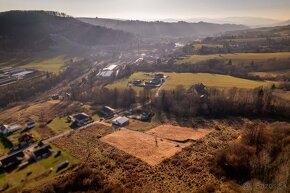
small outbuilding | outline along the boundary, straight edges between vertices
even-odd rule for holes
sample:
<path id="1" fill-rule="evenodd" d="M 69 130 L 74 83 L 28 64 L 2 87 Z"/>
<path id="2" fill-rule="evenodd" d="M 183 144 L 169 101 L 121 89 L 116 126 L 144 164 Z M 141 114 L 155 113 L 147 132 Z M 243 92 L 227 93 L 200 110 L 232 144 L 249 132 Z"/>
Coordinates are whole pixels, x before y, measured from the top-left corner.
<path id="1" fill-rule="evenodd" d="M 129 119 L 128 118 L 123 116 L 124 117 L 118 117 L 112 121 L 112 125 L 116 127 L 123 127 L 129 124 Z"/>

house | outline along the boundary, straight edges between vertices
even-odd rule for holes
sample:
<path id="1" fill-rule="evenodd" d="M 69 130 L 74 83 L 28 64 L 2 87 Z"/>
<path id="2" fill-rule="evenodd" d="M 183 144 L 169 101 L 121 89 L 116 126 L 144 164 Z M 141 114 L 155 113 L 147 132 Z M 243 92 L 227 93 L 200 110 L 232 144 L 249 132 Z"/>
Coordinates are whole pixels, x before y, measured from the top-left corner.
<path id="1" fill-rule="evenodd" d="M 201 84 L 196 84 L 192 86 L 189 90 L 191 91 L 195 91 L 199 96 L 201 98 L 207 98 L 208 96 L 208 92 L 206 86 L 204 84 L 200 83 Z"/>
<path id="2" fill-rule="evenodd" d="M 118 117 L 112 121 L 112 125 L 117 127 L 121 127 L 125 126 L 129 124 L 129 119 L 128 118 L 123 116 L 124 117 Z"/>
<path id="3" fill-rule="evenodd" d="M 17 167 L 22 161 L 24 157 L 24 155 L 23 151 L 18 151 L 13 153 L 12 153 L 6 156 L 0 160 L 0 165 L 1 165 L 0 167 L 4 169 L 10 168 L 13 167 Z"/>
<path id="4" fill-rule="evenodd" d="M 22 129 L 22 128 L 19 124 L 11 125 L 12 126 L 5 125 L 1 124 L 3 125 L 0 125 L 0 133 L 4 135 L 8 135 L 13 133 L 17 131 Z"/>
<path id="5" fill-rule="evenodd" d="M 140 120 L 146 122 L 151 120 L 151 119 L 154 115 L 154 113 L 150 112 L 142 112 L 142 114 L 140 116 Z"/>
<path id="6" fill-rule="evenodd" d="M 103 106 L 101 110 L 100 111 L 100 112 L 105 119 L 109 119 L 113 117 L 115 113 L 115 109 L 112 108 L 108 106 Z"/>
<path id="7" fill-rule="evenodd" d="M 92 120 L 87 114 L 83 113 L 79 113 L 73 116 L 74 120 L 74 124 L 78 126 L 79 127 L 81 127 L 88 124 L 93 122 Z"/>
<path id="8" fill-rule="evenodd" d="M 45 145 L 33 151 L 31 157 L 33 159 L 36 161 L 41 160 L 41 159 L 49 157 L 52 153 L 51 146 L 49 145 Z"/>
<path id="9" fill-rule="evenodd" d="M 154 74 L 154 78 L 156 78 L 160 79 L 165 78 L 164 74 L 158 73 L 156 74 Z"/>
<path id="10" fill-rule="evenodd" d="M 161 86 L 161 82 L 162 83 L 159 79 L 153 79 L 149 81 L 146 81 L 145 83 L 145 87 L 157 87 Z"/>

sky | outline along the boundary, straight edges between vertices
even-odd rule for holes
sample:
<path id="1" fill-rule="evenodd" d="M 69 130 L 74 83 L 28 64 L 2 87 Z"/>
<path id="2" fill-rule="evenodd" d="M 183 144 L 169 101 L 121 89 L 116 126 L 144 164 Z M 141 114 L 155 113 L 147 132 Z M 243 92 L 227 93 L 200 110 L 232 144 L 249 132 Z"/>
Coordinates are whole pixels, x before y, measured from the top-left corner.
<path id="1" fill-rule="evenodd" d="M 168 19 L 179 19 L 200 18 L 204 17 L 209 18 L 238 17 L 257 17 L 270 18 L 278 20 L 286 20 L 290 19 L 290 0 L 0 0 L 0 11 L 17 10 L 47 10 L 63 12 L 69 15 L 77 17 L 97 17 L 108 18 L 131 19 L 153 20 Z"/>

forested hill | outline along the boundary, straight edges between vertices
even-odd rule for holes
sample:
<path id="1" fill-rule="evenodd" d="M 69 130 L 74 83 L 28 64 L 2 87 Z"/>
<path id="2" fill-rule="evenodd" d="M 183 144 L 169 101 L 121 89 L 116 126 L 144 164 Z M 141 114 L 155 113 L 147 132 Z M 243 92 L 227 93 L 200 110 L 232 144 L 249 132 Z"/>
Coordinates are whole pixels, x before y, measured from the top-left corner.
<path id="1" fill-rule="evenodd" d="M 112 19 L 92 18 L 77 18 L 81 21 L 86 22 L 93 25 L 102 26 L 118 30 L 121 30 L 139 35 L 148 38 L 158 38 L 167 37 L 172 38 L 204 36 L 210 36 L 219 33 L 227 31 L 231 31 L 247 29 L 247 27 L 242 25 L 228 24 L 217 24 L 201 22 L 197 23 L 193 23 L 181 22 L 173 23 L 157 21 L 153 22 L 149 22 L 134 20 L 116 20 Z"/>
<path id="2" fill-rule="evenodd" d="M 84 46 L 109 45 L 128 43 L 135 37 L 133 35 L 128 33 L 103 27 L 91 25 L 80 21 L 72 17 L 70 17 L 62 13 L 43 11 L 9 11 L 0 13 L 0 45 L 2 49 L 25 48 L 44 48 L 58 42 L 57 40 L 61 38 L 67 41 Z"/>

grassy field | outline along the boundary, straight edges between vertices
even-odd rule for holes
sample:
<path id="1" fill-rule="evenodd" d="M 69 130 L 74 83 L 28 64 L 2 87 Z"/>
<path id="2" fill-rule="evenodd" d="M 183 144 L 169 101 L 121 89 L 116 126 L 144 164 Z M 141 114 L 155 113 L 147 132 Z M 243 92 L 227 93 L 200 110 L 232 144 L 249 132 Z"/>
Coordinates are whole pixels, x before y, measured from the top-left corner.
<path id="1" fill-rule="evenodd" d="M 258 61 L 276 58 L 281 59 L 286 59 L 290 57 L 290 52 L 281 52 L 279 53 L 244 53 L 228 54 L 224 54 L 218 55 L 220 54 L 201 55 L 191 55 L 184 58 L 178 61 L 177 60 L 177 64 L 194 63 L 196 63 L 209 60 L 211 59 L 226 60 L 230 60 L 230 59 L 235 63 L 243 61 Z"/>
<path id="2" fill-rule="evenodd" d="M 55 176 L 57 173 L 56 174 L 56 169 L 57 165 L 66 160 L 70 161 L 70 165 L 76 162 L 77 160 L 66 152 L 62 151 L 61 155 L 59 157 L 55 158 L 51 156 L 47 158 L 31 164 L 27 167 L 21 170 L 16 169 L 13 171 L 9 173 L 0 173 L 0 186 L 4 186 L 8 184 L 10 188 L 11 187 L 21 186 L 26 184 L 33 183 L 40 180 Z M 53 150 L 57 151 L 60 149 L 55 146 L 52 145 Z M 31 175 L 27 176 L 28 172 L 32 172 Z M 51 167 L 52 171 L 50 172 Z"/>
<path id="3" fill-rule="evenodd" d="M 264 81 L 256 81 L 239 78 L 234 77 L 226 75 L 222 75 L 205 73 L 164 73 L 168 78 L 165 83 L 162 89 L 169 90 L 175 89 L 177 85 L 182 85 L 186 88 L 188 88 L 194 84 L 198 83 L 202 83 L 209 87 L 228 88 L 232 87 L 243 88 L 255 88 L 261 86 L 269 86 L 274 82 Z M 139 79 L 151 79 L 150 74 L 141 72 L 139 72 L 131 75 L 129 78 L 116 81 L 113 83 L 107 86 L 110 89 L 118 88 L 122 89 L 130 87 L 128 85 L 129 81 Z M 143 89 L 139 87 L 131 87 L 137 90 Z"/>
<path id="4" fill-rule="evenodd" d="M 52 129 L 53 132 L 57 133 L 61 133 L 65 131 L 70 129 L 70 127 L 71 123 L 68 123 L 66 119 L 67 118 L 56 118 L 51 121 L 53 122 L 50 122 L 47 126 Z"/>
<path id="5" fill-rule="evenodd" d="M 18 67 L 23 68 L 30 68 L 35 69 L 41 71 L 51 72 L 55 74 L 57 74 L 64 68 L 66 60 L 67 61 L 68 61 L 68 57 L 67 59 L 64 55 L 60 55 L 62 56 L 59 56 L 51 58 L 40 60 L 36 60 L 27 64 Z"/>

